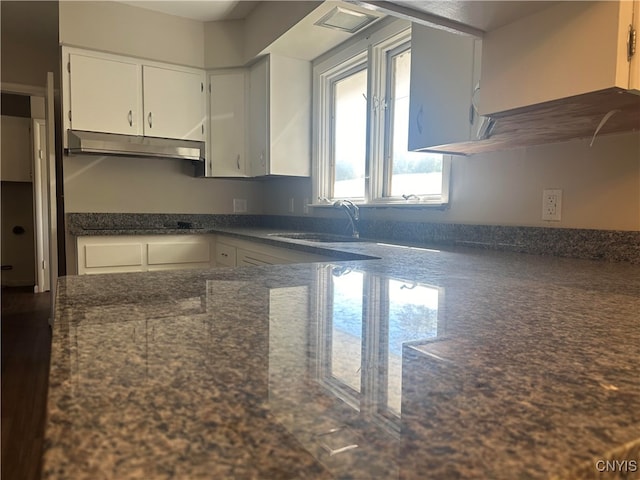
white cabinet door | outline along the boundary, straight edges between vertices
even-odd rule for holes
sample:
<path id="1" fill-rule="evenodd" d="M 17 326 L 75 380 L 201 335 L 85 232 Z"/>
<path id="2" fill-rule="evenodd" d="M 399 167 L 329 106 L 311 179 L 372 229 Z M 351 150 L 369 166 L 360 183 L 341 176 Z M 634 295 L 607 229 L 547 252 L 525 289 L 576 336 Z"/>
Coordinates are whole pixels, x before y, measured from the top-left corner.
<path id="1" fill-rule="evenodd" d="M 214 237 L 210 235 L 166 235 L 144 236 L 125 235 L 121 236 L 83 236 L 77 237 L 77 266 L 79 275 L 103 273 L 110 273 L 184 269 L 195 268 L 207 268 L 215 266 L 214 249 Z"/>
<path id="2" fill-rule="evenodd" d="M 245 97 L 246 90 L 245 81 L 245 70 L 217 73 L 209 75 L 210 95 L 210 146 L 208 159 L 209 165 L 207 176 L 220 177 L 242 177 L 247 176 L 245 165 L 246 159 L 246 131 L 245 127 L 246 117 L 245 110 L 246 106 Z"/>
<path id="3" fill-rule="evenodd" d="M 147 136 L 204 141 L 205 137 L 204 129 L 205 121 L 204 76 L 202 72 L 187 71 L 143 65 L 144 118 L 144 135 Z"/>
<path id="4" fill-rule="evenodd" d="M 269 144 L 268 140 L 269 132 L 269 118 L 268 114 L 269 110 L 269 64 L 268 59 L 264 59 L 252 67 L 250 71 L 249 102 L 249 159 L 251 176 L 261 176 L 269 174 Z"/>
<path id="5" fill-rule="evenodd" d="M 473 38 L 419 25 L 414 23 L 412 27 L 411 67 L 409 121 L 409 150 L 428 150 L 428 147 L 470 140 L 471 132 L 470 112 L 473 89 L 474 53 L 474 42 Z"/>
<path id="6" fill-rule="evenodd" d="M 310 176 L 311 154 L 311 109 L 312 71 L 311 62 L 272 54 L 269 59 L 270 65 L 269 74 L 269 138 L 270 142 L 269 175 Z"/>
<path id="7" fill-rule="evenodd" d="M 144 263 L 144 243 L 138 237 L 78 237 L 77 244 L 78 275 L 101 273 L 139 272 L 146 270 Z"/>
<path id="8" fill-rule="evenodd" d="M 228 245 L 217 240 L 216 245 L 216 265 L 219 266 L 236 267 L 236 255 L 237 257 L 236 247 L 232 245 Z"/>
<path id="9" fill-rule="evenodd" d="M 72 53 L 69 57 L 70 99 L 70 112 L 65 112 L 70 118 L 71 129 L 123 134 L 142 135 L 141 114 L 141 68 L 139 64 L 122 60 L 113 60 Z"/>
<path id="10" fill-rule="evenodd" d="M 218 266 L 233 266 L 266 265 L 298 263 L 304 263 L 336 260 L 332 257 L 268 245 L 259 242 L 221 236 L 216 240 L 216 261 Z"/>
<path id="11" fill-rule="evenodd" d="M 311 62 L 271 54 L 251 68 L 249 94 L 249 154 L 252 176 L 276 175 L 297 176 L 310 176 L 311 89 Z"/>

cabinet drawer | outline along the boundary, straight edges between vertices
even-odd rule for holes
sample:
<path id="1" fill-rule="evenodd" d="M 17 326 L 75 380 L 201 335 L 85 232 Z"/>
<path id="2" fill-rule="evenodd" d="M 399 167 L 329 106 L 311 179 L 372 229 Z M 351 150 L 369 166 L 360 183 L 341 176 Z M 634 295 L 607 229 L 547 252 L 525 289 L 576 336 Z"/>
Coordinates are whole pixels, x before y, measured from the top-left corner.
<path id="1" fill-rule="evenodd" d="M 236 247 L 231 246 L 223 243 L 217 243 L 216 248 L 216 262 L 218 265 L 234 267 L 236 266 Z"/>
<path id="2" fill-rule="evenodd" d="M 125 244 L 99 245 L 88 245 L 84 246 L 85 254 L 84 268 L 132 266 L 139 266 L 143 265 L 142 244 Z"/>
<path id="3" fill-rule="evenodd" d="M 192 263 L 206 263 L 210 262 L 210 251 L 208 242 L 182 242 L 178 243 L 148 243 L 148 265 L 169 264 Z"/>

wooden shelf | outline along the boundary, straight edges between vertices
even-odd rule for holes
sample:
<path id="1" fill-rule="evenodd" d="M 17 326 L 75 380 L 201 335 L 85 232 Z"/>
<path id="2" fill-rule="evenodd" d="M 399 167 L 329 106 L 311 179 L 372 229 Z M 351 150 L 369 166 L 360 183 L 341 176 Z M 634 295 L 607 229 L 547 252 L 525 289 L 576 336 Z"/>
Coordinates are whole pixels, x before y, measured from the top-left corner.
<path id="1" fill-rule="evenodd" d="M 591 138 L 602 120 L 608 112 L 616 110 L 600 130 L 597 136 L 640 130 L 640 95 L 616 88 L 574 96 L 559 100 L 493 114 L 491 117 L 496 123 L 488 139 L 442 145 L 421 149 L 423 151 L 462 155 L 468 155 L 550 143 L 560 142 L 582 138 Z"/>

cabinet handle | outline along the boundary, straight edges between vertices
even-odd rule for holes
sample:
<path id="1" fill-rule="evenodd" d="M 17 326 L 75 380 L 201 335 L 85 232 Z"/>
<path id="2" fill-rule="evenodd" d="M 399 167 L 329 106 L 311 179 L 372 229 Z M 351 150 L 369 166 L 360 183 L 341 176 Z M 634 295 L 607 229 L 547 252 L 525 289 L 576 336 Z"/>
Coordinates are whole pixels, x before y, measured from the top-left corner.
<path id="1" fill-rule="evenodd" d="M 150 128 L 152 128 L 152 114 L 153 113 L 149 112 L 148 117 L 148 123 Z"/>
<path id="2" fill-rule="evenodd" d="M 237 157 L 236 162 L 237 164 L 237 168 L 239 171 L 240 167 L 240 154 L 238 154 Z"/>
<path id="3" fill-rule="evenodd" d="M 228 254 L 224 253 L 221 253 L 221 256 L 226 257 L 228 257 Z"/>
<path id="4" fill-rule="evenodd" d="M 416 118 L 416 124 L 418 131 L 420 135 L 423 133 L 423 106 L 421 105 L 417 115 Z"/>
<path id="5" fill-rule="evenodd" d="M 129 110 L 128 115 L 128 121 L 130 126 L 132 126 L 133 125 L 132 110 Z"/>

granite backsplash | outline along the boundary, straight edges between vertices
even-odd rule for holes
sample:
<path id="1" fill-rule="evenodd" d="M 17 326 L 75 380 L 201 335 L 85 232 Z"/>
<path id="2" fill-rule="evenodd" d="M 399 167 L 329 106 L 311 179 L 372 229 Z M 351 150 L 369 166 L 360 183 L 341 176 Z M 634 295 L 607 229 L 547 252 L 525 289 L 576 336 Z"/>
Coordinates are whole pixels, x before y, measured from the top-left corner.
<path id="1" fill-rule="evenodd" d="M 373 240 L 426 245 L 441 245 L 464 246 L 503 251 L 640 264 L 640 232 L 542 227 L 479 225 L 368 220 L 364 219 L 359 222 L 360 237 Z M 176 214 L 88 213 L 68 213 L 66 217 L 68 234 L 81 235 L 88 230 L 131 230 L 194 229 L 200 232 L 225 227 L 248 227 L 322 232 L 344 234 L 349 230 L 348 220 L 327 218 L 265 215 Z"/>

